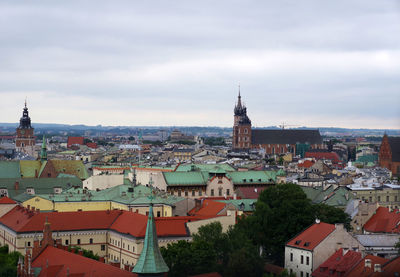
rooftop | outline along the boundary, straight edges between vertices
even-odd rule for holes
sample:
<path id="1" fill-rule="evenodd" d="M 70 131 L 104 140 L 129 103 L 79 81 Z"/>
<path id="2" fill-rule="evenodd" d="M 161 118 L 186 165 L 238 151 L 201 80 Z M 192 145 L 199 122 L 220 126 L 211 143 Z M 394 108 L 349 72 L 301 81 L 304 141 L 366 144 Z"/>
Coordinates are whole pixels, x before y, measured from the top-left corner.
<path id="1" fill-rule="evenodd" d="M 309 250 L 313 250 L 320 243 L 330 234 L 335 230 L 335 225 L 329 224 L 323 222 L 315 223 L 306 229 L 287 243 L 287 246 Z"/>

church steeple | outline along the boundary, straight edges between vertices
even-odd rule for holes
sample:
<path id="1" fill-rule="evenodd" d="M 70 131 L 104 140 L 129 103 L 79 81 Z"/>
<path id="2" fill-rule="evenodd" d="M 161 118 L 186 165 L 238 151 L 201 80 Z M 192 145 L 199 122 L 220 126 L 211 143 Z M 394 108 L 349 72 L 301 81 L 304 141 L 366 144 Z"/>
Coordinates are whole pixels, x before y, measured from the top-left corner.
<path id="1" fill-rule="evenodd" d="M 47 151 L 46 142 L 45 135 L 43 135 L 43 139 L 41 151 L 40 158 L 42 162 L 45 161 L 47 161 Z"/>
<path id="2" fill-rule="evenodd" d="M 32 128 L 31 125 L 31 119 L 30 119 L 26 101 L 25 99 L 25 104 L 23 110 L 23 114 L 21 118 L 20 119 L 20 123 L 19 128 L 23 129 L 27 129 Z"/>
<path id="3" fill-rule="evenodd" d="M 158 241 L 156 229 L 153 212 L 153 205 L 154 204 L 150 203 L 148 219 L 144 244 L 142 251 L 138 260 L 132 272 L 137 273 L 139 277 L 142 276 L 164 276 L 164 273 L 168 272 L 169 269 L 164 260 L 162 256 L 158 245 Z"/>

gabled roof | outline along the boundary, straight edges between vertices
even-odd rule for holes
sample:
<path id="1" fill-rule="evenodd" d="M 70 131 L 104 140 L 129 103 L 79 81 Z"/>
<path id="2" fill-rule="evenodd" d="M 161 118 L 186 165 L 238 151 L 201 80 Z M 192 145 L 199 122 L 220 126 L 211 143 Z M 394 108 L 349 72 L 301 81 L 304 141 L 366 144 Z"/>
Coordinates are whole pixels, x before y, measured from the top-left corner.
<path id="1" fill-rule="evenodd" d="M 292 247 L 299 248 L 307 250 L 312 250 L 318 245 L 329 235 L 335 230 L 335 225 L 322 222 L 316 223 L 306 229 L 301 233 L 289 241 L 286 245 Z"/>
<path id="2" fill-rule="evenodd" d="M 396 276 L 396 274 L 399 275 L 400 271 L 400 256 L 395 258 L 394 258 L 391 260 L 382 265 L 382 272 L 376 272 L 370 276 L 373 276 L 371 277 L 386 276 Z"/>
<path id="3" fill-rule="evenodd" d="M 371 255 L 367 255 L 345 276 L 348 277 L 361 277 L 366 276 L 364 277 L 371 276 L 374 272 L 374 265 L 376 264 L 380 264 L 382 265 L 389 261 L 387 259 L 376 256 Z M 365 262 L 367 259 L 371 261 L 371 266 L 369 267 L 365 266 Z"/>
<path id="4" fill-rule="evenodd" d="M 362 260 L 362 256 L 360 252 L 356 252 L 350 250 L 346 252 L 341 248 L 338 250 L 324 262 L 312 273 L 312 277 L 316 277 L 343 276 L 353 268 L 357 264 Z"/>
<path id="5" fill-rule="evenodd" d="M 232 199 L 228 200 L 218 200 L 216 201 L 221 202 L 226 204 L 230 204 L 234 205 L 237 210 L 247 212 L 253 212 L 255 209 L 256 199 Z"/>
<path id="6" fill-rule="evenodd" d="M 331 160 L 332 162 L 337 163 L 341 162 L 339 155 L 335 152 L 306 152 L 305 155 L 306 158 L 314 158 L 318 160 L 323 159 L 327 160 Z"/>
<path id="7" fill-rule="evenodd" d="M 81 179 L 82 180 L 86 179 L 90 176 L 89 175 L 82 161 L 76 160 L 49 160 L 48 162 L 52 163 L 52 164 L 57 172 L 58 173 L 64 173 L 74 175 Z"/>
<path id="8" fill-rule="evenodd" d="M 322 144 L 322 138 L 318 130 L 297 130 L 293 129 L 285 130 L 280 129 L 278 130 L 274 130 L 252 129 L 252 145 L 265 144 L 288 144 L 305 143 L 312 144 Z"/>
<path id="9" fill-rule="evenodd" d="M 249 187 L 245 186 L 247 187 L 238 187 L 236 190 L 237 195 L 242 198 L 247 199 L 258 199 L 260 193 L 268 187 Z"/>
<path id="10" fill-rule="evenodd" d="M 38 176 L 39 176 L 39 172 L 41 167 L 41 162 L 38 160 L 21 160 L 20 163 L 21 177 L 24 178 L 34 178 Z"/>
<path id="11" fill-rule="evenodd" d="M 227 175 L 228 178 L 231 178 L 234 185 L 239 185 L 237 184 L 244 185 L 265 184 L 274 183 L 276 180 L 277 173 L 274 171 L 237 171 L 233 172 L 229 172 Z"/>
<path id="12" fill-rule="evenodd" d="M 225 209 L 225 208 L 227 204 L 222 202 L 216 201 L 209 199 L 203 199 L 202 202 L 201 207 L 197 208 L 196 207 L 189 211 L 188 213 L 189 215 L 206 216 L 216 216 Z"/>
<path id="13" fill-rule="evenodd" d="M 345 187 L 340 186 L 335 188 L 335 186 L 330 186 L 325 189 L 321 186 L 322 187 L 310 187 L 300 186 L 303 191 L 312 202 L 317 204 L 322 203 L 332 206 L 343 206 L 341 207 L 347 206 L 348 202 L 354 199 L 354 195 Z"/>
<path id="14" fill-rule="evenodd" d="M 389 208 L 385 207 L 379 207 L 376 211 L 374 215 L 370 218 L 364 226 L 364 230 L 368 232 L 377 233 L 400 233 L 400 213 L 398 209 L 396 209 L 389 213 Z"/>
<path id="15" fill-rule="evenodd" d="M 76 254 L 51 246 L 47 246 L 32 262 L 32 267 L 41 268 L 41 270 L 38 277 L 74 276 L 82 276 L 105 277 L 113 276 L 130 277 L 138 276 L 130 272 L 111 265 L 107 264 Z"/>
<path id="16" fill-rule="evenodd" d="M 207 174 L 208 173 L 202 172 L 193 171 L 189 172 L 164 172 L 162 173 L 166 182 L 168 186 L 178 186 L 182 185 L 205 186 L 208 179 Z"/>
<path id="17" fill-rule="evenodd" d="M 13 200 L 11 199 L 6 196 L 5 196 L 1 198 L 0 199 L 0 204 L 18 204 Z"/>

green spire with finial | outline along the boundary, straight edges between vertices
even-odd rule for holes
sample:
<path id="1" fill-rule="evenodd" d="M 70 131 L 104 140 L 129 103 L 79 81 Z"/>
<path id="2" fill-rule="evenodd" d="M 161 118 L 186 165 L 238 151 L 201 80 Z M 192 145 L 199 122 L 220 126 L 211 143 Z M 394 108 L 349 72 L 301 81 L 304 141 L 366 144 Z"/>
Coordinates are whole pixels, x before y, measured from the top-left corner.
<path id="1" fill-rule="evenodd" d="M 40 158 L 42 162 L 45 161 L 47 161 L 47 153 L 46 142 L 45 135 L 43 135 L 42 149 L 41 150 Z"/>
<path id="2" fill-rule="evenodd" d="M 138 274 L 139 276 L 144 275 L 150 275 L 154 276 L 160 274 L 165 273 L 169 271 L 169 269 L 164 260 L 162 256 L 158 245 L 158 241 L 156 229 L 153 212 L 153 208 L 152 199 L 155 197 L 152 195 L 148 198 L 150 199 L 150 203 L 148 219 L 144 244 L 142 251 L 138 260 L 132 272 Z"/>

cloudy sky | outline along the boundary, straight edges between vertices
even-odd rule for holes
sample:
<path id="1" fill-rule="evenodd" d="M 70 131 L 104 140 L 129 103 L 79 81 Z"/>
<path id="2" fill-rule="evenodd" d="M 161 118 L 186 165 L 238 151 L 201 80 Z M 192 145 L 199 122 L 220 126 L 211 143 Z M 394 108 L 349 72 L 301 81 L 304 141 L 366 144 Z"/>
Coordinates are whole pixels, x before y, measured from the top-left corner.
<path id="1" fill-rule="evenodd" d="M 359 128 L 400 128 L 400 0 L 347 0 L 325 1 L 318 0 L 242 1 L 229 0 L 175 1 L 99 1 L 19 1 L 12 0 L 0 2 L 0 122 L 18 122 L 26 96 L 32 122 L 101 125 L 158 126 L 162 125 L 233 126 L 233 109 L 237 96 L 239 82 L 252 124 L 260 127 L 282 124 L 316 127 L 328 126 Z"/>

